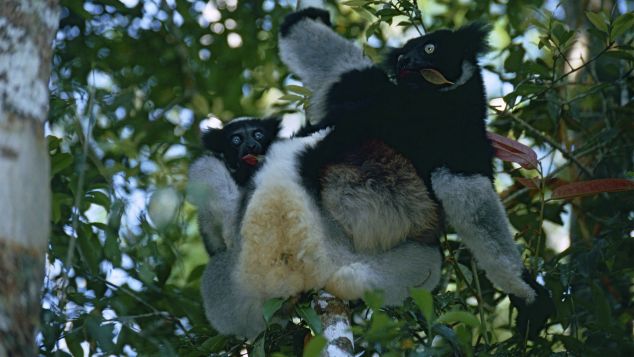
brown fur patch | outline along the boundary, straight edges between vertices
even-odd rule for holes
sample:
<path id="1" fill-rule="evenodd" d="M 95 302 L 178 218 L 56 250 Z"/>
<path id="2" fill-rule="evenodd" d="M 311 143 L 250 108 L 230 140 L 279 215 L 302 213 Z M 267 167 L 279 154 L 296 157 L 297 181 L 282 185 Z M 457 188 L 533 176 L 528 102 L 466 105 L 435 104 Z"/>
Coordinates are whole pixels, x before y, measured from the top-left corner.
<path id="1" fill-rule="evenodd" d="M 357 250 L 374 252 L 386 250 L 408 238 L 424 237 L 427 242 L 431 236 L 437 237 L 440 224 L 438 207 L 430 197 L 427 189 L 410 162 L 391 148 L 379 141 L 371 141 L 343 157 L 343 163 L 329 166 L 324 172 L 322 179 L 322 199 L 325 207 L 353 240 Z"/>

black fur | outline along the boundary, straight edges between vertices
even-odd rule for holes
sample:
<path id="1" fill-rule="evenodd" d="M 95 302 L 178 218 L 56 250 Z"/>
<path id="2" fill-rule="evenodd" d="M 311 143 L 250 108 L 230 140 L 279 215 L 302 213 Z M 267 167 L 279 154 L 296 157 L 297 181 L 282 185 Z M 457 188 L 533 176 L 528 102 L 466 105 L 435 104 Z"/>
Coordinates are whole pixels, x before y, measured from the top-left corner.
<path id="1" fill-rule="evenodd" d="M 535 340 L 545 325 L 548 318 L 552 316 L 555 312 L 555 306 L 549 291 L 543 286 L 539 284 L 531 277 L 529 273 L 525 270 L 522 276 L 523 280 L 533 288 L 536 293 L 536 299 L 532 304 L 528 304 L 522 299 L 511 294 L 509 297 L 512 305 L 518 310 L 518 314 L 516 318 L 516 325 L 519 335 L 522 339 L 526 338 L 531 340 Z"/>
<path id="2" fill-rule="evenodd" d="M 490 28 L 481 24 L 473 24 L 455 31 L 441 30 L 410 41 L 404 47 L 392 51 L 381 68 L 377 66 L 367 69 L 347 72 L 331 88 L 327 97 L 325 118 L 313 128 L 333 127 L 332 131 L 315 147 L 304 152 L 300 159 L 300 168 L 306 187 L 318 198 L 321 191 L 320 177 L 325 166 L 342 161 L 347 153 L 371 141 L 382 141 L 410 160 L 427 187 L 432 188 L 431 175 L 437 168 L 445 167 L 453 174 L 482 175 L 493 181 L 492 161 L 495 153 L 486 135 L 485 122 L 487 105 L 481 71 L 477 64 L 477 56 L 488 48 L 485 39 Z M 519 311 L 517 323 L 519 332 L 532 338 L 538 334 L 554 310 L 547 290 L 525 275 L 524 279 L 537 293 L 536 301 L 529 305 L 517 298 L 511 297 Z M 458 83 L 462 75 L 464 60 L 473 65 L 473 74 L 467 81 L 456 86 L 430 83 L 419 74 L 422 69 L 434 69 L 450 82 Z M 432 54 L 426 53 L 424 49 L 430 42 L 436 46 Z"/>
<path id="3" fill-rule="evenodd" d="M 427 186 L 431 188 L 431 173 L 436 169 L 444 166 L 454 173 L 467 175 L 480 174 L 493 179 L 492 162 L 494 153 L 485 131 L 486 104 L 485 93 L 480 70 L 476 67 L 471 78 L 464 84 L 450 90 L 442 91 L 447 85 L 435 85 L 424 80 L 419 72 L 422 68 L 435 69 L 451 81 L 456 83 L 462 74 L 462 64 L 466 59 L 475 65 L 478 52 L 486 48 L 484 41 L 487 28 L 477 25 L 455 31 L 441 30 L 408 42 L 403 48 L 392 51 L 385 64 L 393 69 L 387 73 L 378 67 L 348 72 L 331 88 L 327 98 L 327 114 L 318 127 L 334 126 L 334 130 L 317 146 L 303 154 L 301 170 L 307 186 L 314 192 L 320 192 L 319 181 L 320 172 L 324 166 L 337 161 L 341 154 L 370 140 L 381 140 L 411 160 L 418 173 Z M 431 55 L 424 53 L 424 45 L 434 43 L 437 50 Z M 398 76 L 396 85 L 390 80 L 388 73 Z M 466 43 L 478 39 L 479 43 Z"/>
<path id="4" fill-rule="evenodd" d="M 252 118 L 239 120 L 231 122 L 221 129 L 209 129 L 202 133 L 202 140 L 204 147 L 211 151 L 223 160 L 237 184 L 241 186 L 245 186 L 259 166 L 250 164 L 244 160 L 245 155 L 264 156 L 272 142 L 276 139 L 280 129 L 281 119 L 277 117 L 270 117 L 272 118 L 260 119 Z M 232 137 L 237 136 L 241 139 L 239 144 L 232 144 Z M 256 133 L 261 133 L 262 137 L 256 138 Z"/>
<path id="5" fill-rule="evenodd" d="M 328 26 L 332 26 L 329 18 L 329 14 L 326 10 L 310 7 L 290 14 L 286 16 L 283 22 L 280 27 L 280 33 L 282 37 L 287 36 L 290 32 L 291 28 L 300 21 L 305 18 L 320 20 L 321 21 Z"/>

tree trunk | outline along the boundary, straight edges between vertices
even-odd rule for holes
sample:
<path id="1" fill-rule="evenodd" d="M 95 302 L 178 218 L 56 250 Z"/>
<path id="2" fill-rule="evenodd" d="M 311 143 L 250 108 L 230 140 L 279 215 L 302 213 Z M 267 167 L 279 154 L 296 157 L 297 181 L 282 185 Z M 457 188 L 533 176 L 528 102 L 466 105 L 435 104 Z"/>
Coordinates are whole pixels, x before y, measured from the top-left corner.
<path id="1" fill-rule="evenodd" d="M 53 38 L 58 26 L 58 0 L 1 0 L 0 5 L 0 356 L 30 356 L 36 354 L 35 336 L 40 314 L 40 299 L 49 229 L 50 203 L 49 158 L 43 128 L 48 113 L 48 86 Z"/>
<path id="2" fill-rule="evenodd" d="M 323 334 L 327 341 L 327 345 L 322 353 L 322 357 L 352 357 L 354 354 L 354 338 L 351 330 L 350 313 L 348 303 L 322 290 L 320 290 L 315 300 L 315 309 L 320 317 L 323 328 Z"/>

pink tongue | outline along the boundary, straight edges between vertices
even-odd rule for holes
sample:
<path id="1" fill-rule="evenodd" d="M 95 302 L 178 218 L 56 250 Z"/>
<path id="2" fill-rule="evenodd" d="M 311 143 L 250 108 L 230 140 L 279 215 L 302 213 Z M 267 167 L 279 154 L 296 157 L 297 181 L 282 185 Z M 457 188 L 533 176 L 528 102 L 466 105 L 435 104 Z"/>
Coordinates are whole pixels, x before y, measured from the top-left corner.
<path id="1" fill-rule="evenodd" d="M 403 78 L 412 74 L 416 72 L 414 72 L 406 69 L 401 69 L 398 74 L 399 79 L 400 78 Z"/>
<path id="2" fill-rule="evenodd" d="M 255 155 L 249 154 L 244 156 L 240 159 L 243 161 L 248 165 L 253 166 L 257 165 L 258 161 L 258 159 Z"/>

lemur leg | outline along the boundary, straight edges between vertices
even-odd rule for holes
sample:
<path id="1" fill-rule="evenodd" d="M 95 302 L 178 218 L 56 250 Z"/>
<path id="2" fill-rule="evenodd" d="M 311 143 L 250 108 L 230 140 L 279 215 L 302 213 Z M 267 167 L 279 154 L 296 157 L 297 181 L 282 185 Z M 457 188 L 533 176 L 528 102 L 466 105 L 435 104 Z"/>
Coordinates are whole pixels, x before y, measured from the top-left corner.
<path id="1" fill-rule="evenodd" d="M 436 287 L 440 279 L 441 262 L 442 258 L 438 246 L 411 242 L 407 242 L 401 245 L 375 255 L 353 254 L 347 258 L 349 262 L 341 267 L 331 276 L 324 288 L 339 298 L 349 300 L 362 298 L 366 292 L 378 289 L 383 290 L 386 305 L 394 305 L 401 304 L 409 295 L 409 288 L 416 287 L 421 287 L 431 290 Z"/>
<path id="2" fill-rule="evenodd" d="M 234 245 L 234 240 L 236 236 L 235 221 L 237 214 L 240 194 L 237 186 L 223 162 L 213 156 L 205 156 L 195 161 L 192 165 L 189 172 L 189 181 L 187 189 L 188 199 L 198 207 L 198 221 L 206 248 L 210 254 L 223 250 Z"/>
<path id="3" fill-rule="evenodd" d="M 234 249 L 215 254 L 204 271 L 201 281 L 201 288 L 206 316 L 214 328 L 223 335 L 234 335 L 251 338 L 255 336 L 264 329 L 265 325 L 263 317 L 263 305 L 265 300 L 236 284 L 234 276 L 236 264 L 236 257 Z"/>
<path id="4" fill-rule="evenodd" d="M 454 227 L 463 241 L 473 254 L 478 264 L 485 272 L 490 281 L 497 285 L 504 291 L 522 298 L 530 304 L 535 298 L 535 292 L 522 278 L 523 266 L 518 249 L 510 232 L 508 219 L 503 206 L 489 179 L 480 175 L 464 176 L 450 173 L 446 168 L 441 168 L 432 173 L 431 178 L 433 190 L 440 201 L 450 224 Z"/>
<path id="5" fill-rule="evenodd" d="M 335 269 L 326 248 L 325 239 L 326 235 L 320 211 L 313 199 L 302 185 L 297 168 L 297 154 L 323 137 L 326 132 L 308 137 L 282 141 L 276 143 L 269 148 L 266 160 L 253 179 L 255 190 L 245 211 L 241 228 L 243 243 L 239 258 L 236 278 L 240 283 L 267 298 L 274 297 L 286 297 L 308 290 L 322 287 L 328 277 Z"/>

